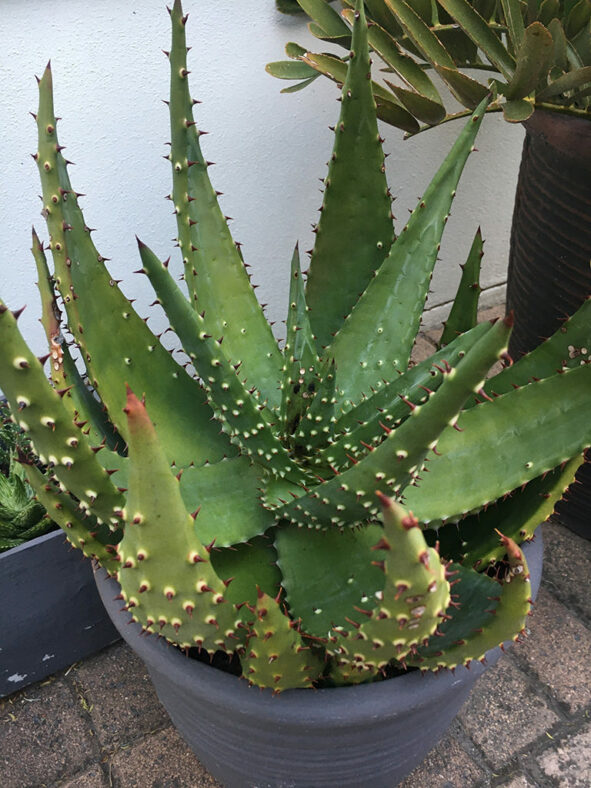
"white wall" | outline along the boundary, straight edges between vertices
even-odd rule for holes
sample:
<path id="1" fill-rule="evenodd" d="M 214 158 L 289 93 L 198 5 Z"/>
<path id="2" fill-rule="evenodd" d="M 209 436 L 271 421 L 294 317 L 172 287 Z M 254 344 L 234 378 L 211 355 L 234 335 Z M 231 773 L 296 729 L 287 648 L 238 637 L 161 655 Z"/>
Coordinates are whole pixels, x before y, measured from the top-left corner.
<path id="1" fill-rule="evenodd" d="M 164 257 L 173 252 L 174 220 L 164 196 L 170 189 L 169 165 L 162 157 L 167 136 L 167 110 L 160 101 L 168 91 L 168 62 L 159 50 L 169 48 L 169 22 L 163 0 L 2 0 L 0 36 L 0 116 L 3 120 L 0 150 L 0 295 L 13 308 L 29 305 L 21 320 L 22 329 L 38 354 L 44 350 L 32 258 L 29 253 L 31 224 L 47 238 L 41 217 L 37 168 L 29 154 L 36 149 L 36 131 L 29 113 L 37 108 L 35 73 L 40 75 L 49 57 L 52 61 L 60 138 L 76 166 L 70 170 L 74 188 L 88 195 L 82 202 L 88 224 L 97 228 L 94 241 L 129 295 L 141 292 L 136 307 L 145 316 L 152 297 L 144 278 L 130 275 L 138 266 L 135 233 Z M 232 229 L 253 269 L 260 299 L 267 304 L 270 320 L 283 320 L 289 260 L 296 239 L 306 249 L 311 247 L 310 227 L 321 201 L 318 178 L 323 177 L 333 138 L 327 127 L 337 119 L 336 88 L 323 78 L 296 95 L 280 95 L 281 83 L 264 73 L 265 62 L 282 58 L 286 40 L 320 46 L 307 32 L 303 20 L 276 13 L 273 0 L 185 0 L 185 11 L 191 12 L 188 28 L 192 92 L 203 102 L 196 119 L 211 134 L 203 140 L 207 158 L 219 163 L 211 172 L 215 187 L 224 193 L 221 206 L 233 218 Z M 486 239 L 484 280 L 488 302 L 500 301 L 505 273 L 511 212 L 522 137 L 521 127 L 510 128 L 498 116 L 488 117 L 478 142 L 479 152 L 471 157 L 452 213 L 430 304 L 438 305 L 451 299 L 476 225 L 481 224 Z M 401 132 L 385 126 L 390 184 L 397 199 L 394 210 L 401 224 L 460 129 L 451 124 L 403 143 Z M 154 311 L 153 330 L 163 326 L 162 318 Z"/>

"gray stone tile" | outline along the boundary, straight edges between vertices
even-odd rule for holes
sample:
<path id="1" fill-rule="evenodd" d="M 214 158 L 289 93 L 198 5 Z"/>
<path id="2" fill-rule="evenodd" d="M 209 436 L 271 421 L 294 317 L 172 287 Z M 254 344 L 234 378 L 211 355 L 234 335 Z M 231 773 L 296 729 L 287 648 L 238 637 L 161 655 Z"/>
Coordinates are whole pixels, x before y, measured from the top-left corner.
<path id="1" fill-rule="evenodd" d="M 100 766 L 96 764 L 83 773 L 76 775 L 65 782 L 60 784 L 59 788 L 107 788 L 108 784 L 107 780 Z"/>
<path id="2" fill-rule="evenodd" d="M 529 780 L 529 778 L 524 775 L 516 775 L 504 782 L 497 785 L 496 788 L 539 788 L 535 783 Z"/>
<path id="3" fill-rule="evenodd" d="M 111 749 L 118 743 L 136 739 L 139 735 L 162 728 L 169 723 L 168 715 L 159 702 L 147 671 L 143 664 L 128 646 L 122 643 L 118 643 L 78 666 L 69 674 L 86 700 L 95 730 L 102 746 Z"/>
<path id="4" fill-rule="evenodd" d="M 147 736 L 137 744 L 118 751 L 111 760 L 111 773 L 113 788 L 223 788 L 206 771 L 174 729 L 170 727 L 155 734 Z"/>
<path id="5" fill-rule="evenodd" d="M 419 363 L 433 355 L 436 351 L 435 345 L 421 334 L 419 334 L 416 339 L 411 356 L 411 360 L 415 363 Z"/>
<path id="6" fill-rule="evenodd" d="M 543 587 L 536 601 L 532 615 L 528 620 L 529 635 L 524 644 L 514 650 L 514 656 L 529 667 L 545 685 L 549 687 L 556 698 L 567 705 L 571 713 L 591 704 L 591 683 L 589 679 L 589 666 L 591 662 L 591 632 Z"/>
<path id="7" fill-rule="evenodd" d="M 580 537 L 555 521 L 551 521 L 543 526 L 545 548 L 544 555 L 544 582 L 557 597 L 572 610 L 574 606 L 590 623 L 591 619 L 591 584 L 588 580 L 591 576 L 591 542 Z"/>
<path id="8" fill-rule="evenodd" d="M 31 788 L 43 785 L 49 785 L 57 780 L 82 771 L 92 760 L 98 760 L 99 751 L 81 707 L 63 681 L 59 680 L 43 685 L 35 685 L 0 703 L 0 785 L 4 788 Z"/>
<path id="9" fill-rule="evenodd" d="M 451 788 L 469 788 L 478 784 L 485 776 L 484 772 L 470 757 L 461 746 L 452 732 L 448 732 L 437 746 L 430 752 L 421 765 L 416 768 L 400 785 L 399 788 Z"/>
<path id="10" fill-rule="evenodd" d="M 502 658 L 496 666 L 486 671 L 473 690 L 468 702 L 459 715 L 466 731 L 482 750 L 494 770 L 498 771 L 510 762 L 513 757 L 551 727 L 559 718 L 548 706 L 543 697 L 535 692 L 526 676 L 507 658 Z"/>
<path id="11" fill-rule="evenodd" d="M 545 775 L 553 780 L 553 784 L 562 788 L 588 788 L 591 784 L 591 726 L 587 726 L 577 734 L 570 737 L 559 746 L 546 752 L 538 757 L 538 764 Z"/>

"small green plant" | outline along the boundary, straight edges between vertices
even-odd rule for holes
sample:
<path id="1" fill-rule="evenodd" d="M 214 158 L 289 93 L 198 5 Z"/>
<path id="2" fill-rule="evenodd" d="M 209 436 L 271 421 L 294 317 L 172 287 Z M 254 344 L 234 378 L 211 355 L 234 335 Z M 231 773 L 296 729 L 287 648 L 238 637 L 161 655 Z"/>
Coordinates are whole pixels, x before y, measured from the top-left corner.
<path id="1" fill-rule="evenodd" d="M 553 0 L 523 3 L 516 0 L 436 0 L 366 0 L 365 5 L 370 23 L 369 42 L 388 76 L 373 85 L 379 116 L 385 121 L 410 133 L 418 130 L 471 112 L 491 89 L 496 96 L 486 111 L 502 111 L 507 121 L 522 122 L 538 108 L 591 120 L 591 3 L 587 0 Z M 305 87 L 321 74 L 339 83 L 343 83 L 348 55 L 340 58 L 333 54 L 308 52 L 297 44 L 289 43 L 285 49 L 291 60 L 268 64 L 268 71 L 276 77 L 297 81 L 288 91 Z M 311 17 L 310 30 L 317 38 L 350 49 L 355 1 L 341 0 L 342 14 L 324 0 L 297 0 L 301 9 Z M 460 113 L 448 114 L 435 83 L 428 72 L 436 74 L 458 102 L 468 109 Z M 489 73 L 477 79 L 475 69 Z"/>
<path id="2" fill-rule="evenodd" d="M 435 670 L 482 659 L 487 649 L 521 633 L 530 605 L 529 574 L 518 542 L 529 539 L 569 484 L 591 438 L 588 414 L 591 368 L 568 347 L 589 347 L 589 302 L 539 349 L 486 381 L 487 369 L 505 354 L 512 320 L 474 325 L 481 241 L 477 234 L 440 350 L 424 363 L 409 364 L 446 218 L 489 99 L 481 101 L 398 238 L 395 234 L 373 96 L 363 3 L 357 3 L 341 108 L 308 277 L 304 283 L 297 247 L 292 258 L 286 341 L 278 345 L 258 303 L 239 249 L 233 242 L 210 180 L 189 93 L 184 14 L 178 0 L 172 9 L 171 86 L 170 96 L 172 192 L 186 291 L 179 288 L 168 268 L 140 241 L 141 273 L 147 276 L 193 366 L 181 367 L 166 351 L 112 279 L 86 225 L 58 142 L 49 67 L 39 82 L 37 159 L 54 270 L 50 275 L 43 246 L 34 233 L 33 246 L 50 349 L 52 386 L 21 336 L 13 312 L 0 306 L 0 382 L 47 471 L 29 465 L 27 475 L 39 498 L 74 543 L 118 579 L 125 607 L 147 632 L 159 634 L 182 648 L 237 653 L 245 679 L 273 690 L 367 681 L 410 666 Z M 56 298 L 59 293 L 93 393 L 85 386 L 66 345 Z"/>
<path id="3" fill-rule="evenodd" d="M 28 443 L 21 429 L 11 420 L 9 410 L 5 403 L 0 403 L 0 553 L 15 547 L 52 530 L 56 527 L 47 516 L 44 507 L 35 500 L 34 493 L 27 481 L 24 469 L 17 459 L 17 455 L 28 451 Z"/>

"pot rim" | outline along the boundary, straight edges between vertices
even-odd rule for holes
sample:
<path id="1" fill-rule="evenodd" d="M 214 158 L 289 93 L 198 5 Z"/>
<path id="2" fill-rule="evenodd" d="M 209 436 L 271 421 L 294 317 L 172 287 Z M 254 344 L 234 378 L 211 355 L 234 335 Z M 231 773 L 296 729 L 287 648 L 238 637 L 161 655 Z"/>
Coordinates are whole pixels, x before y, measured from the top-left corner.
<path id="1" fill-rule="evenodd" d="M 290 717 L 299 718 L 305 713 L 310 727 L 325 726 L 329 715 L 331 725 L 337 727 L 350 725 L 352 716 L 361 724 L 368 723 L 377 717 L 390 718 L 417 707 L 417 694 L 428 697 L 431 706 L 454 687 L 474 682 L 489 667 L 493 666 L 501 656 L 500 646 L 487 651 L 484 664 L 474 660 L 469 668 L 461 666 L 452 671 L 447 670 L 422 673 L 418 670 L 387 680 L 363 684 L 313 690 L 307 689 L 288 689 L 274 696 L 272 690 L 249 686 L 246 680 L 222 671 L 190 658 L 164 639 L 154 634 L 142 634 L 141 625 L 132 620 L 131 612 L 121 610 L 121 601 L 113 598 L 119 594 L 119 584 L 100 567 L 95 567 L 95 578 L 101 597 L 110 616 L 121 635 L 147 666 L 161 671 L 183 692 L 190 684 L 192 696 L 204 703 L 227 709 L 229 714 L 244 715 L 256 714 L 259 719 L 263 718 L 270 724 L 278 724 Z M 539 528 L 535 540 L 524 546 L 532 574 L 532 598 L 537 593 L 541 572 L 543 544 Z"/>

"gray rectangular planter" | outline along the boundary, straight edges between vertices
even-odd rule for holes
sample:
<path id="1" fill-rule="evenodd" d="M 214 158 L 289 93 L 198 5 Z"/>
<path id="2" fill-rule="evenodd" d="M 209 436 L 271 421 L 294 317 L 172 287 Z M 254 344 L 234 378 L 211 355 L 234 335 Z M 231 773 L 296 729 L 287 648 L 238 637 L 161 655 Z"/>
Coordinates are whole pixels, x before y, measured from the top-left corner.
<path id="1" fill-rule="evenodd" d="M 109 619 L 99 598 L 93 578 L 91 564 L 80 551 L 71 548 L 62 531 L 58 530 L 0 554 L 0 698 L 8 695 L 55 672 L 119 639 L 119 635 Z"/>

